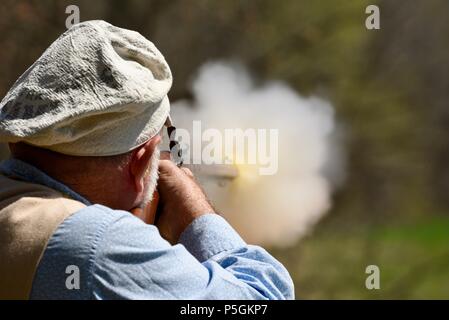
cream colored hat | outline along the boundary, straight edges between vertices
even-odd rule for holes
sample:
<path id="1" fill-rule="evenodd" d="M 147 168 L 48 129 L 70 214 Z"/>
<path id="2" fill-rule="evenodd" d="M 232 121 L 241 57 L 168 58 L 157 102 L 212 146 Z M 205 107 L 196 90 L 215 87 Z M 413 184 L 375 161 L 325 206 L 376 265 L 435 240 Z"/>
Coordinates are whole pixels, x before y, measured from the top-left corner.
<path id="1" fill-rule="evenodd" d="M 103 156 L 121 154 L 131 150 L 146 142 L 161 130 L 169 114 L 170 106 L 167 95 L 172 83 L 171 71 L 163 56 L 153 44 L 137 32 L 119 28 L 103 21 L 89 21 L 75 25 L 59 37 L 42 55 L 16 82 L 0 103 L 0 142 L 24 142 L 65 154 L 80 156 Z"/>

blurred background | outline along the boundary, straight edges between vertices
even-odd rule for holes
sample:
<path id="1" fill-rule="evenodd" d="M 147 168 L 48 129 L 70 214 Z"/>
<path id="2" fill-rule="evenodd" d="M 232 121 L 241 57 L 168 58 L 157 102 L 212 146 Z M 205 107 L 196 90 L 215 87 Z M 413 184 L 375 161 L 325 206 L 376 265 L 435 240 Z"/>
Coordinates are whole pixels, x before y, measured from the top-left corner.
<path id="1" fill-rule="evenodd" d="M 328 207 L 319 209 L 324 212 L 316 224 L 287 245 L 274 242 L 267 243 L 269 251 L 285 264 L 294 279 L 298 299 L 391 299 L 449 298 L 449 105 L 449 2 L 445 0 L 399 1 L 364 0 L 352 1 L 275 0 L 209 1 L 204 0 L 138 1 L 109 0 L 105 1 L 2 0 L 0 6 L 0 96 L 4 96 L 15 81 L 65 29 L 66 7 L 72 3 L 80 7 L 80 20 L 102 19 L 120 27 L 136 30 L 155 43 L 170 64 L 175 79 L 169 98 L 173 101 L 195 101 L 195 92 L 192 88 L 201 66 L 210 61 L 233 61 L 242 64 L 255 86 L 277 79 L 303 97 L 318 97 L 331 105 L 341 155 L 335 158 L 345 175 L 332 182 Z M 365 267 L 372 264 L 379 266 L 381 273 L 381 290 L 365 289 Z M 365 9 L 370 3 L 380 7 L 380 30 L 367 30 L 365 26 Z M 1 158 L 7 157 L 6 147 L 2 145 Z"/>

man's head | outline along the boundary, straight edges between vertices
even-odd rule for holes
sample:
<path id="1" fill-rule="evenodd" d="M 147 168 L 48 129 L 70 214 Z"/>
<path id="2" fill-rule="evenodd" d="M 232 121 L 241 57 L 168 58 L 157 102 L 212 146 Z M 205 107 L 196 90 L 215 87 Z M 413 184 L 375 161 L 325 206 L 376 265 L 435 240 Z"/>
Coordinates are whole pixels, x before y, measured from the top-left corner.
<path id="1" fill-rule="evenodd" d="M 116 209 L 129 210 L 151 200 L 157 178 L 158 145 L 161 139 L 159 133 L 169 117 L 170 106 L 167 95 L 172 83 L 171 71 L 163 56 L 152 43 L 136 32 L 116 27 L 102 21 L 87 21 L 74 26 L 61 35 L 15 83 L 0 103 L 0 141 L 9 143 L 13 156 L 33 164 L 78 192 L 92 202 L 104 204 Z"/>

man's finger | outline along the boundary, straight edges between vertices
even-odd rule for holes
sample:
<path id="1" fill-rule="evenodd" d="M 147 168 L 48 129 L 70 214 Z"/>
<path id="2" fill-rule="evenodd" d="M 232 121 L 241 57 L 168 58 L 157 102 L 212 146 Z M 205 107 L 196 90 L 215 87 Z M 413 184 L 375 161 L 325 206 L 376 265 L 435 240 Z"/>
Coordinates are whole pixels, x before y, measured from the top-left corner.
<path id="1" fill-rule="evenodd" d="M 161 173 L 170 173 L 177 169 L 177 166 L 170 160 L 165 160 L 161 159 L 158 164 L 160 174 Z"/>
<path id="2" fill-rule="evenodd" d="M 163 160 L 171 160 L 171 152 L 169 151 L 161 151 L 160 154 L 160 159 Z"/>
<path id="3" fill-rule="evenodd" d="M 184 167 L 179 168 L 183 171 L 184 171 L 185 174 L 190 177 L 193 178 L 194 176 L 191 170 L 185 167 Z"/>

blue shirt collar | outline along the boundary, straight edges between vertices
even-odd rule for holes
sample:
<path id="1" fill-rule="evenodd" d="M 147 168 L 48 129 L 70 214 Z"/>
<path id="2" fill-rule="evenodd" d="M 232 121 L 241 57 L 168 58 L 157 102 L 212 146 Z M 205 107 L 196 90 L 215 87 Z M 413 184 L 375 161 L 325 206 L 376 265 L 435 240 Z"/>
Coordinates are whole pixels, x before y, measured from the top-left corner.
<path id="1" fill-rule="evenodd" d="M 48 187 L 52 189 L 56 190 L 73 199 L 81 202 L 88 206 L 92 204 L 88 200 L 77 193 L 62 183 L 54 179 L 43 172 L 37 168 L 27 163 L 17 159 L 11 158 L 0 162 L 0 173 L 11 178 L 26 181 L 31 183 L 40 184 Z"/>

